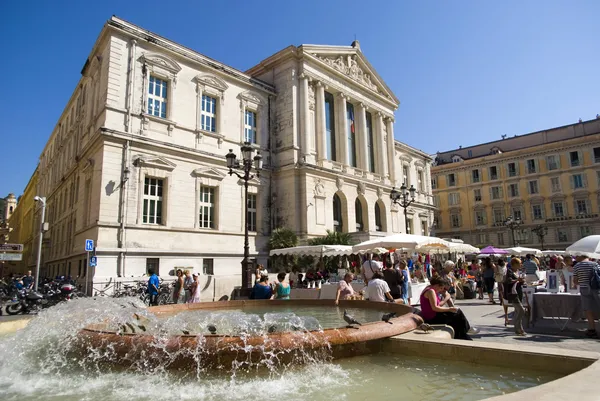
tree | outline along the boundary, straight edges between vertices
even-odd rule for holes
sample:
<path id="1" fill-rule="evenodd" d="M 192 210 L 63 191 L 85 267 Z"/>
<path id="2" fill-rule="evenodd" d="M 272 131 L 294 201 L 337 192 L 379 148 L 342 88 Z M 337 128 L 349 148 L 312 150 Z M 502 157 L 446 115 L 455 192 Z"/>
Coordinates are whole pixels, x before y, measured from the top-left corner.
<path id="1" fill-rule="evenodd" d="M 350 245 L 351 236 L 347 233 L 343 233 L 334 231 L 327 230 L 327 234 L 322 237 L 317 237 L 309 240 L 309 245 Z"/>
<path id="2" fill-rule="evenodd" d="M 272 231 L 271 237 L 269 239 L 269 250 L 295 247 L 298 243 L 298 238 L 296 234 L 293 230 L 283 227 L 282 228 L 278 228 Z M 295 257 L 291 257 L 288 255 L 271 256 L 271 266 L 275 272 L 287 270 L 296 263 Z"/>

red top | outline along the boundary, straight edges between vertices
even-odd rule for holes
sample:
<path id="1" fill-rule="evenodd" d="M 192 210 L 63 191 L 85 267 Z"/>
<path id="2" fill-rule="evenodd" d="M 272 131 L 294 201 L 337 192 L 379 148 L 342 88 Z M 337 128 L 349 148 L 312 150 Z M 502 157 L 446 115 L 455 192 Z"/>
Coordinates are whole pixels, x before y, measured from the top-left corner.
<path id="1" fill-rule="evenodd" d="M 421 314 L 422 318 L 425 320 L 433 319 L 437 313 L 431 308 L 430 300 L 424 295 L 430 290 L 436 291 L 429 286 L 424 289 L 420 296 Z M 439 304 L 439 299 L 436 293 L 434 297 L 436 302 L 436 306 L 440 305 Z"/>

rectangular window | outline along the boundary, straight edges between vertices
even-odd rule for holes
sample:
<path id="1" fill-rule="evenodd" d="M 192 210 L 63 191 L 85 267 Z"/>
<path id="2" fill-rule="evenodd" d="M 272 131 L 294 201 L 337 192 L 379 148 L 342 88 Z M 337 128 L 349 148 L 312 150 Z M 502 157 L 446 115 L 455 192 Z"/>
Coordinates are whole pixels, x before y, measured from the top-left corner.
<path id="1" fill-rule="evenodd" d="M 588 204 L 587 200 L 577 199 L 579 200 L 575 200 L 575 213 L 579 215 L 588 213 Z"/>
<path id="2" fill-rule="evenodd" d="M 200 188 L 199 205 L 199 228 L 215 229 L 215 221 L 214 217 L 215 209 L 215 190 L 213 187 L 201 186 Z"/>
<path id="3" fill-rule="evenodd" d="M 558 177 L 553 177 L 550 179 L 551 183 L 551 188 L 553 193 L 559 192 L 561 191 L 560 178 Z"/>
<path id="4" fill-rule="evenodd" d="M 248 200 L 247 198 L 248 206 L 248 211 L 247 218 L 248 230 L 252 232 L 257 232 L 257 194 L 248 194 Z"/>
<path id="5" fill-rule="evenodd" d="M 519 185 L 516 183 L 514 183 L 509 185 L 509 196 L 512 197 L 518 197 L 519 195 Z"/>
<path id="6" fill-rule="evenodd" d="M 417 186 L 419 191 L 423 192 L 427 191 L 425 189 L 425 182 L 423 176 L 423 171 L 421 170 L 420 169 L 417 173 L 418 184 Z"/>
<path id="7" fill-rule="evenodd" d="M 252 144 L 257 144 L 257 116 L 255 112 L 246 109 L 245 113 L 244 134 L 245 132 L 244 138 L 245 142 L 248 142 Z"/>
<path id="8" fill-rule="evenodd" d="M 495 208 L 493 209 L 494 223 L 503 223 L 505 219 L 504 216 L 504 210 L 499 208 Z"/>
<path id="9" fill-rule="evenodd" d="M 203 274 L 206 275 L 214 275 L 214 259 L 211 258 L 211 259 L 204 258 L 203 261 Z"/>
<path id="10" fill-rule="evenodd" d="M 503 198 L 502 187 L 496 186 L 497 187 L 492 187 L 490 188 L 491 194 L 491 199 L 496 200 Z"/>
<path id="11" fill-rule="evenodd" d="M 582 238 L 592 235 L 592 228 L 589 226 L 580 226 L 579 229 L 580 238 Z"/>
<path id="12" fill-rule="evenodd" d="M 499 233 L 497 234 L 498 238 L 498 245 L 505 245 L 504 237 L 504 233 Z"/>
<path id="13" fill-rule="evenodd" d="M 325 112 L 326 134 L 326 147 L 327 145 L 326 154 L 328 160 L 336 161 L 336 153 L 335 130 L 335 121 L 334 104 L 334 100 L 333 96 L 329 93 L 325 93 Z"/>
<path id="14" fill-rule="evenodd" d="M 372 117 L 370 113 L 366 111 L 365 115 L 366 119 L 367 141 L 367 165 L 370 172 L 375 172 L 375 163 L 374 150 L 375 148 L 374 143 L 374 139 L 372 125 Z"/>
<path id="15" fill-rule="evenodd" d="M 528 174 L 532 174 L 536 173 L 536 163 L 535 159 L 530 159 L 526 161 L 527 169 Z"/>
<path id="16" fill-rule="evenodd" d="M 433 177 L 431 180 L 432 189 L 437 189 L 437 177 Z M 600 183 L 600 172 L 599 170 L 598 175 L 599 178 L 598 179 Z"/>
<path id="17" fill-rule="evenodd" d="M 584 179 L 582 174 L 575 174 L 571 176 L 572 186 L 573 189 L 580 189 L 585 187 L 584 183 Z"/>
<path id="18" fill-rule="evenodd" d="M 453 174 L 448 174 L 447 178 L 449 187 L 456 186 L 456 179 L 455 174 L 451 173 Z"/>
<path id="19" fill-rule="evenodd" d="M 518 175 L 517 164 L 514 162 L 510 162 L 512 163 L 508 163 L 508 176 L 510 177 L 514 177 Z"/>
<path id="20" fill-rule="evenodd" d="M 149 80 L 148 99 L 148 108 L 147 113 L 151 115 L 163 118 L 166 118 L 167 114 L 167 101 L 168 85 L 167 81 L 163 80 L 151 75 Z"/>
<path id="21" fill-rule="evenodd" d="M 565 242 L 569 242 L 567 230 L 563 228 L 558 228 L 557 230 L 557 234 L 558 242 L 562 242 L 561 243 Z"/>
<path id="22" fill-rule="evenodd" d="M 553 205 L 553 211 L 554 217 L 564 217 L 564 207 L 562 202 L 554 202 Z"/>
<path id="23" fill-rule="evenodd" d="M 201 121 L 201 129 L 207 131 L 216 132 L 216 99 L 206 95 L 202 96 Z"/>
<path id="24" fill-rule="evenodd" d="M 163 192 L 163 180 L 161 179 L 146 177 L 144 185 L 143 210 L 143 223 L 162 225 L 162 214 Z"/>
<path id="25" fill-rule="evenodd" d="M 160 263 L 160 259 L 158 258 L 146 258 L 146 274 L 149 275 L 150 268 L 151 269 L 152 269 L 156 275 L 160 275 L 159 269 Z"/>
<path id="26" fill-rule="evenodd" d="M 402 168 L 403 172 L 403 182 L 405 186 L 409 187 L 409 167 L 405 165 L 404 164 Z"/>
<path id="27" fill-rule="evenodd" d="M 560 168 L 560 160 L 558 156 L 556 155 L 551 155 L 546 157 L 548 158 L 546 159 L 547 163 L 547 167 L 549 171 L 556 170 Z"/>
<path id="28" fill-rule="evenodd" d="M 573 151 L 569 153 L 570 164 L 572 168 L 580 165 L 579 151 Z"/>
<path id="29" fill-rule="evenodd" d="M 348 157 L 349 165 L 353 167 L 357 167 L 356 158 L 355 121 L 354 107 L 352 103 L 347 103 L 346 106 L 348 131 L 347 135 L 348 145 Z"/>
<path id="30" fill-rule="evenodd" d="M 543 209 L 542 205 L 538 204 L 536 205 L 532 205 L 532 216 L 533 220 L 539 220 L 543 219 Z"/>
<path id="31" fill-rule="evenodd" d="M 474 201 L 476 202 L 480 202 L 482 201 L 481 190 L 479 189 L 475 189 L 474 192 Z"/>
<path id="32" fill-rule="evenodd" d="M 433 205 L 437 207 L 441 206 L 440 205 L 440 200 L 439 195 L 435 195 L 433 198 Z"/>
<path id="33" fill-rule="evenodd" d="M 487 240 L 488 235 L 483 233 L 479 233 L 481 234 L 478 234 L 478 244 L 487 244 L 488 242 L 488 238 Z"/>
<path id="34" fill-rule="evenodd" d="M 428 236 L 428 228 L 427 221 L 421 221 L 421 235 L 426 236 Z"/>
<path id="35" fill-rule="evenodd" d="M 498 178 L 498 173 L 496 165 L 489 168 L 490 181 L 491 180 L 497 180 Z"/>
<path id="36" fill-rule="evenodd" d="M 538 182 L 537 180 L 532 180 L 531 182 L 530 180 L 528 184 L 529 188 L 529 194 L 535 194 L 539 193 Z"/>
<path id="37" fill-rule="evenodd" d="M 480 177 L 479 170 L 477 169 L 473 170 L 472 171 L 472 183 L 478 183 L 480 181 Z"/>
<path id="38" fill-rule="evenodd" d="M 481 225 L 485 225 L 486 223 L 486 216 L 485 211 L 481 210 L 476 210 L 475 213 L 475 221 L 476 225 L 480 226 Z"/>
<path id="39" fill-rule="evenodd" d="M 522 210 L 519 208 L 513 208 L 512 211 L 512 216 L 515 221 L 518 220 L 523 221 L 523 219 Z"/>
<path id="40" fill-rule="evenodd" d="M 460 193 L 449 193 L 448 196 L 448 201 L 449 205 L 456 205 L 460 204 Z"/>
<path id="41" fill-rule="evenodd" d="M 413 226 L 413 220 L 412 218 L 408 218 L 407 221 L 407 226 L 408 234 L 412 234 Z"/>
<path id="42" fill-rule="evenodd" d="M 460 227 L 460 215 L 456 214 L 453 214 L 450 216 L 451 220 L 451 226 L 452 228 L 456 228 Z"/>
<path id="43" fill-rule="evenodd" d="M 594 149 L 593 147 L 594 163 L 600 163 L 600 147 L 595 147 Z"/>

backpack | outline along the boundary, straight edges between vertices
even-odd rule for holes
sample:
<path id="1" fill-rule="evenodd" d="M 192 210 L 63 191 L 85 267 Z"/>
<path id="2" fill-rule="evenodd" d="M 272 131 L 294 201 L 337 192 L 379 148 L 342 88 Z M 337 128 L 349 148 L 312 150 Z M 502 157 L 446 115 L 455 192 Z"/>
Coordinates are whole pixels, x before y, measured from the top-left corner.
<path id="1" fill-rule="evenodd" d="M 590 288 L 594 290 L 599 291 L 600 289 L 600 265 L 599 267 L 597 263 L 593 268 L 593 269 L 590 281 Z"/>

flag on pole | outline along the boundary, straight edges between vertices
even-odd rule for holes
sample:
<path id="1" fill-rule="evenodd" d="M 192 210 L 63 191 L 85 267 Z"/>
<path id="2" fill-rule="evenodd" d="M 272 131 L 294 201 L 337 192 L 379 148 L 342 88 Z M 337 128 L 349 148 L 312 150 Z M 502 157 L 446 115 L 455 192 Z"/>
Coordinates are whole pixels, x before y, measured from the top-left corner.
<path id="1" fill-rule="evenodd" d="M 354 112 L 353 107 L 349 107 L 348 114 L 350 122 L 350 129 L 352 134 L 356 133 L 355 132 L 354 116 Z"/>

